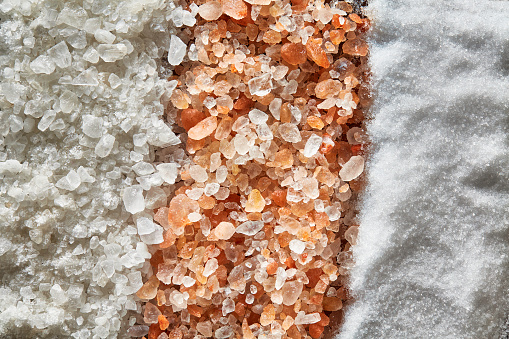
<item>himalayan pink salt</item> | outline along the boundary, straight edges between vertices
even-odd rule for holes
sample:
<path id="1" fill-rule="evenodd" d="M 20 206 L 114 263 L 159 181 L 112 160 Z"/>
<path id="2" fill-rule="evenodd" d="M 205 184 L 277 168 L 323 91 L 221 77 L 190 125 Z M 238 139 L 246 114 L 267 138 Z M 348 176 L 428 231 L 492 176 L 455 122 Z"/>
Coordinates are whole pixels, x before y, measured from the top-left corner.
<path id="1" fill-rule="evenodd" d="M 343 181 L 350 181 L 356 179 L 363 172 L 364 168 L 364 158 L 361 156 L 352 156 L 349 161 L 345 163 L 342 168 L 339 172 L 339 175 Z"/>
<path id="2" fill-rule="evenodd" d="M 268 305 L 264 307 L 263 311 L 260 317 L 260 323 L 262 326 L 266 326 L 271 324 L 275 319 L 275 309 L 273 304 L 268 304 Z"/>
<path id="3" fill-rule="evenodd" d="M 193 109 L 189 108 L 182 111 L 181 116 L 181 126 L 188 131 L 190 129 L 205 118 L 206 117 L 204 113 L 195 109 Z"/>
<path id="4" fill-rule="evenodd" d="M 342 88 L 341 82 L 336 80 L 330 79 L 329 79 L 318 83 L 315 88 L 315 96 L 321 99 L 325 99 L 332 96 L 338 95 L 340 91 Z"/>
<path id="5" fill-rule="evenodd" d="M 306 47 L 299 43 L 285 43 L 281 48 L 281 56 L 283 60 L 292 65 L 298 65 L 303 63 L 307 61 L 307 56 Z"/>
<path id="6" fill-rule="evenodd" d="M 188 217 L 190 213 L 199 212 L 199 204 L 195 201 L 183 194 L 179 194 L 173 198 L 170 202 L 169 210 L 168 215 L 168 223 L 176 229 L 183 227 L 191 222 Z"/>
<path id="7" fill-rule="evenodd" d="M 220 222 L 216 227 L 214 230 L 214 235 L 215 235 L 217 239 L 223 240 L 227 240 L 231 238 L 235 232 L 235 228 L 233 224 L 229 222 Z"/>
<path id="8" fill-rule="evenodd" d="M 188 131 L 188 137 L 194 140 L 199 140 L 203 139 L 208 136 L 214 132 L 217 126 L 217 117 L 213 116 L 209 116 L 211 117 L 206 118 L 198 123 Z"/>
<path id="9" fill-rule="evenodd" d="M 326 52 L 323 49 L 315 40 L 311 39 L 310 38 L 306 44 L 306 49 L 308 57 L 313 61 L 319 66 L 326 68 L 328 68 L 330 65 Z"/>
<path id="10" fill-rule="evenodd" d="M 223 12 L 227 15 L 233 18 L 233 19 L 240 20 L 244 18 L 248 15 L 248 8 L 246 4 L 243 0 L 222 0 L 222 2 Z"/>
<path id="11" fill-rule="evenodd" d="M 324 310 L 327 311 L 337 311 L 341 309 L 342 307 L 342 302 L 340 298 L 334 297 L 324 297 L 322 305 Z"/>
<path id="12" fill-rule="evenodd" d="M 148 301 L 145 305 L 144 316 L 144 321 L 149 324 L 152 323 L 157 323 L 158 321 L 158 316 L 162 314 L 161 313 L 159 309 L 153 304 L 149 302 Z"/>
<path id="13" fill-rule="evenodd" d="M 346 41 L 343 45 L 343 52 L 354 56 L 366 56 L 368 52 L 368 45 L 364 40 L 356 38 L 356 39 Z"/>
<path id="14" fill-rule="evenodd" d="M 149 278 L 149 279 L 138 291 L 136 294 L 140 299 L 151 299 L 155 298 L 157 294 L 157 290 L 159 286 L 159 281 L 156 276 L 153 276 Z"/>
<path id="15" fill-rule="evenodd" d="M 248 198 L 245 208 L 246 213 L 247 212 L 262 212 L 265 206 L 265 201 L 259 190 L 255 189 L 253 189 L 249 195 Z"/>
<path id="16" fill-rule="evenodd" d="M 357 226 L 350 226 L 345 232 L 345 239 L 352 245 L 356 245 L 357 243 L 357 238 L 359 230 L 359 227 Z"/>
<path id="17" fill-rule="evenodd" d="M 209 1 L 199 6 L 198 13 L 202 18 L 208 21 L 210 21 L 217 20 L 222 14 L 222 8 L 221 4 L 217 1 Z"/>
<path id="18" fill-rule="evenodd" d="M 290 281 L 285 283 L 282 289 L 283 297 L 283 304 L 287 306 L 292 306 L 290 305 L 296 304 L 295 303 L 299 297 L 303 289 L 303 283 L 295 280 L 294 281 Z"/>

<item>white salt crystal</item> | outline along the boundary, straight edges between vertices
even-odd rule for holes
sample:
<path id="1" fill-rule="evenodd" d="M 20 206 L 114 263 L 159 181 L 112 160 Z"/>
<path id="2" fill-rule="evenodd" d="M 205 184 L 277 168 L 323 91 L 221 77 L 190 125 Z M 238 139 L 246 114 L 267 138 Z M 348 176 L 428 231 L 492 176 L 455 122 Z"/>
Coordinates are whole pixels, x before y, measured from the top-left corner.
<path id="1" fill-rule="evenodd" d="M 273 138 L 273 134 L 270 128 L 266 123 L 263 123 L 256 126 L 256 131 L 260 140 L 272 140 Z M 252 150 L 253 148 L 249 149 Z"/>
<path id="2" fill-rule="evenodd" d="M 297 125 L 289 123 L 286 123 L 279 125 L 278 130 L 280 135 L 283 140 L 288 142 L 295 143 L 301 141 L 302 139 L 298 128 Z"/>
<path id="3" fill-rule="evenodd" d="M 8 173 L 12 174 L 16 174 L 20 172 L 22 170 L 22 166 L 20 162 L 18 160 L 10 159 L 3 162 L 0 162 L 0 175 L 4 175 Z"/>
<path id="4" fill-rule="evenodd" d="M 115 40 L 116 36 L 110 32 L 106 30 L 102 29 L 98 29 L 94 32 L 94 36 L 96 40 L 100 43 L 109 44 L 113 44 L 113 43 Z"/>
<path id="5" fill-rule="evenodd" d="M 220 185 L 217 183 L 208 183 L 205 187 L 204 193 L 208 196 L 211 196 L 218 192 Z"/>
<path id="6" fill-rule="evenodd" d="M 65 90 L 62 94 L 59 99 L 60 101 L 60 107 L 63 113 L 69 113 L 73 111 L 79 105 L 79 101 L 77 95 L 71 91 Z"/>
<path id="7" fill-rule="evenodd" d="M 315 313 L 305 314 L 305 312 L 301 311 L 299 311 L 295 319 L 294 325 L 295 324 L 296 325 L 313 324 L 318 322 L 322 319 L 319 313 Z"/>
<path id="8" fill-rule="evenodd" d="M 250 236 L 254 236 L 257 233 L 263 228 L 264 224 L 262 221 L 246 221 L 238 226 L 236 229 L 236 232 L 242 234 Z"/>
<path id="9" fill-rule="evenodd" d="M 83 133 L 89 137 L 94 138 L 100 138 L 102 135 L 103 119 L 99 117 L 97 117 L 90 115 L 83 115 L 82 118 L 82 127 Z"/>
<path id="10" fill-rule="evenodd" d="M 121 80 L 115 73 L 111 73 L 109 77 L 108 78 L 108 82 L 109 82 L 111 87 L 114 89 L 121 85 L 122 81 Z"/>
<path id="11" fill-rule="evenodd" d="M 56 112 L 53 110 L 47 110 L 41 119 L 38 124 L 38 128 L 40 131 L 44 131 L 52 124 L 55 119 L 56 115 Z"/>
<path id="12" fill-rule="evenodd" d="M 248 81 L 249 90 L 252 95 L 260 96 L 261 97 L 267 95 L 273 88 L 273 86 L 271 78 L 272 77 L 270 73 L 266 73 L 262 75 L 254 78 Z"/>
<path id="13" fill-rule="evenodd" d="M 188 276 L 185 276 L 182 281 L 182 284 L 186 287 L 190 287 L 194 285 L 196 281 L 196 280 Z"/>
<path id="14" fill-rule="evenodd" d="M 103 158 L 109 155 L 113 147 L 115 141 L 115 137 L 109 134 L 106 134 L 101 137 L 95 148 L 95 154 L 99 157 Z"/>
<path id="15" fill-rule="evenodd" d="M 343 166 L 339 172 L 339 175 L 343 181 L 350 181 L 355 179 L 363 172 L 364 168 L 364 158 L 361 156 L 352 156 Z"/>
<path id="16" fill-rule="evenodd" d="M 290 241 L 289 246 L 290 250 L 297 254 L 301 254 L 304 252 L 306 245 L 304 242 L 297 239 L 294 239 Z"/>
<path id="17" fill-rule="evenodd" d="M 83 59 L 89 62 L 94 64 L 98 62 L 99 62 L 99 54 L 95 48 L 91 46 L 85 51 L 85 52 L 83 55 Z"/>
<path id="18" fill-rule="evenodd" d="M 52 47 L 53 48 L 48 49 L 48 54 L 59 68 L 65 68 L 71 66 L 72 58 L 66 43 L 64 42 L 66 41 L 61 41 L 61 42 Z"/>
<path id="19" fill-rule="evenodd" d="M 322 139 L 319 135 L 313 134 L 308 140 L 304 148 L 303 155 L 308 158 L 316 154 L 318 151 L 322 143 Z"/>
<path id="20" fill-rule="evenodd" d="M 86 169 L 82 166 L 80 166 L 77 170 L 78 175 L 80 176 L 81 182 L 91 183 L 95 182 L 95 178 L 90 175 Z"/>
<path id="21" fill-rule="evenodd" d="M 151 174 L 155 172 L 153 165 L 149 163 L 144 162 L 140 162 L 132 166 L 132 168 L 137 175 L 141 176 Z"/>
<path id="22" fill-rule="evenodd" d="M 235 310 L 235 303 L 231 298 L 227 298 L 223 301 L 222 306 L 222 313 L 224 317 Z"/>
<path id="23" fill-rule="evenodd" d="M 178 173 L 178 165 L 175 163 L 164 163 L 156 166 L 156 168 L 163 179 L 163 180 L 169 184 L 174 184 L 176 179 L 177 179 Z"/>
<path id="24" fill-rule="evenodd" d="M 140 235 L 144 235 L 153 233 L 156 229 L 156 224 L 151 220 L 145 217 L 141 217 L 136 220 L 138 234 Z"/>
<path id="25" fill-rule="evenodd" d="M 143 195 L 143 189 L 139 186 L 133 186 L 125 189 L 123 194 L 123 198 L 124 204 L 126 211 L 132 214 L 135 214 L 144 210 L 145 208 L 145 203 Z"/>
<path id="26" fill-rule="evenodd" d="M 201 214 L 196 212 L 193 212 L 188 215 L 188 217 L 189 221 L 194 222 L 196 222 L 200 220 L 201 218 Z"/>
<path id="27" fill-rule="evenodd" d="M 233 141 L 236 152 L 240 155 L 242 155 L 247 154 L 250 148 L 248 140 L 246 137 L 240 134 L 238 134 L 234 137 Z"/>
<path id="28" fill-rule="evenodd" d="M 58 188 L 67 190 L 72 191 L 79 187 L 81 183 L 81 179 L 77 172 L 73 170 L 70 170 L 66 176 L 61 178 L 55 185 Z"/>
<path id="29" fill-rule="evenodd" d="M 185 56 L 187 47 L 185 43 L 178 37 L 174 35 L 171 35 L 169 51 L 168 52 L 168 61 L 171 65 L 175 66 L 180 64 L 183 60 Z"/>
<path id="30" fill-rule="evenodd" d="M 159 244 L 163 242 L 164 241 L 163 234 L 163 229 L 160 225 L 154 224 L 155 228 L 155 232 L 154 230 L 153 232 L 148 234 L 140 235 L 141 240 L 146 244 L 148 245 Z"/>
<path id="31" fill-rule="evenodd" d="M 128 54 L 126 45 L 125 44 L 119 43 L 117 44 L 101 44 L 97 46 L 97 53 L 98 51 L 100 57 L 106 62 L 114 62 L 121 59 L 126 55 Z"/>
<path id="32" fill-rule="evenodd" d="M 66 3 L 63 9 L 59 12 L 58 17 L 55 24 L 59 25 L 63 23 L 75 28 L 82 29 L 88 17 L 87 11 L 78 5 L 74 3 Z"/>
<path id="33" fill-rule="evenodd" d="M 258 109 L 252 109 L 248 114 L 249 118 L 253 124 L 262 124 L 266 123 L 268 119 L 268 115 L 260 110 Z"/>
<path id="34" fill-rule="evenodd" d="M 68 298 L 66 294 L 63 290 L 59 284 L 55 284 L 51 287 L 50 292 L 50 294 L 53 300 L 56 305 L 61 305 L 67 302 Z"/>
<path id="35" fill-rule="evenodd" d="M 218 183 L 221 183 L 225 181 L 226 180 L 228 171 L 225 165 L 221 165 L 216 171 L 216 179 Z"/>
<path id="36" fill-rule="evenodd" d="M 39 73 L 50 74 L 55 70 L 56 67 L 55 64 L 51 58 L 45 55 L 41 55 L 35 59 L 30 63 L 30 67 L 34 73 L 41 74 Z"/>

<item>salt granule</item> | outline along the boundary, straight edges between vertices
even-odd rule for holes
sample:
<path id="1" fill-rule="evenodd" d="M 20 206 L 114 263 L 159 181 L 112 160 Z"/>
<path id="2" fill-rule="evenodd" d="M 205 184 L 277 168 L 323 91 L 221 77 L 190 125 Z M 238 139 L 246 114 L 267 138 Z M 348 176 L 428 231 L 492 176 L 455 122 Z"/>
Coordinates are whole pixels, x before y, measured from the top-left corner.
<path id="1" fill-rule="evenodd" d="M 43 55 L 41 55 L 34 60 L 30 63 L 30 67 L 34 73 L 41 74 L 39 73 L 50 74 L 55 70 L 55 64 L 51 58 L 47 56 Z"/>
<path id="2" fill-rule="evenodd" d="M 101 137 L 95 148 L 95 152 L 97 156 L 103 158 L 109 155 L 113 147 L 115 141 L 115 137 L 109 134 L 106 134 Z"/>
<path id="3" fill-rule="evenodd" d="M 129 187 L 124 190 L 123 199 L 125 208 L 129 213 L 134 214 L 141 212 L 145 209 L 145 203 L 143 195 L 143 189 L 139 186 L 132 186 L 134 187 Z"/>
<path id="4" fill-rule="evenodd" d="M 319 135 L 313 134 L 308 140 L 304 148 L 303 155 L 308 158 L 316 154 L 318 151 L 322 143 L 322 139 Z"/>
<path id="5" fill-rule="evenodd" d="M 339 175 L 343 181 L 350 181 L 355 179 L 363 172 L 364 168 L 364 158 L 361 156 L 352 156 L 348 162 L 344 164 L 342 168 L 339 173 Z"/>
<path id="6" fill-rule="evenodd" d="M 185 43 L 178 37 L 174 35 L 171 36 L 169 51 L 168 52 L 168 61 L 171 65 L 175 66 L 180 64 L 183 60 L 185 56 L 187 47 Z"/>

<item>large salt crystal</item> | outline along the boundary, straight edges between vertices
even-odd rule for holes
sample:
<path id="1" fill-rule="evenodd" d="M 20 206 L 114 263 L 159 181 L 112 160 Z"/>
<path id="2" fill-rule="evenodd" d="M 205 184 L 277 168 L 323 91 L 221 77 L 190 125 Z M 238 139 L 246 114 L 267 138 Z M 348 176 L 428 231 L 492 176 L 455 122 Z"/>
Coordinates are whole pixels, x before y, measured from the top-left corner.
<path id="1" fill-rule="evenodd" d="M 294 305 L 297 300 L 302 292 L 303 288 L 303 283 L 299 281 L 295 280 L 296 281 L 290 281 L 285 283 L 282 289 L 283 299 L 283 304 L 287 306 L 291 306 Z"/>
<path id="2" fill-rule="evenodd" d="M 156 166 L 156 168 L 163 180 L 169 184 L 174 184 L 176 179 L 177 179 L 178 173 L 178 165 L 175 163 L 164 163 Z"/>
<path id="3" fill-rule="evenodd" d="M 363 172 L 364 168 L 364 158 L 361 156 L 352 156 L 343 166 L 339 173 L 340 178 L 344 181 L 350 181 L 355 179 Z"/>
<path id="4" fill-rule="evenodd" d="M 139 236 L 140 235 L 144 235 L 152 233 L 156 230 L 156 225 L 153 221 L 148 218 L 144 217 L 140 217 L 142 218 L 138 218 L 136 222 Z"/>
<path id="5" fill-rule="evenodd" d="M 67 190 L 72 191 L 79 187 L 81 183 L 81 179 L 79 175 L 76 171 L 72 170 L 70 170 L 66 176 L 61 178 L 55 185 L 58 188 Z"/>
<path id="6" fill-rule="evenodd" d="M 109 155 L 113 147 L 115 141 L 115 137 L 109 134 L 104 134 L 96 145 L 95 149 L 95 153 L 98 157 L 103 158 Z"/>
<path id="7" fill-rule="evenodd" d="M 294 239 L 290 241 L 289 246 L 290 250 L 297 254 L 302 254 L 304 251 L 306 247 L 306 245 L 303 241 L 296 239 Z"/>
<path id="8" fill-rule="evenodd" d="M 159 244 L 163 242 L 164 241 L 163 232 L 164 231 L 162 227 L 152 222 L 153 225 L 155 229 L 153 232 L 146 234 L 140 235 L 141 240 L 146 244 L 148 245 Z M 144 231 L 148 231 L 148 228 L 141 229 Z M 145 226 L 149 227 L 147 222 L 146 224 L 145 222 Z"/>
<path id="9" fill-rule="evenodd" d="M 116 36 L 110 32 L 106 30 L 102 29 L 99 29 L 94 32 L 94 36 L 96 40 L 100 43 L 108 44 L 112 44 L 115 40 Z"/>
<path id="10" fill-rule="evenodd" d="M 170 45 L 168 53 L 168 61 L 171 65 L 175 66 L 180 64 L 183 60 L 185 56 L 186 52 L 187 45 L 178 37 L 174 35 L 171 35 L 170 41 Z"/>
<path id="11" fill-rule="evenodd" d="M 248 114 L 249 118 L 253 124 L 262 124 L 266 123 L 268 119 L 268 115 L 260 110 L 258 109 L 252 109 Z"/>
<path id="12" fill-rule="evenodd" d="M 240 134 L 238 134 L 234 137 L 233 142 L 236 151 L 239 155 L 243 155 L 247 154 L 250 148 L 248 141 L 248 139 L 244 136 Z"/>
<path id="13" fill-rule="evenodd" d="M 71 91 L 65 90 L 62 94 L 59 99 L 60 103 L 60 107 L 63 113 L 69 113 L 73 111 L 79 105 L 79 101 L 77 95 Z"/>
<path id="14" fill-rule="evenodd" d="M 319 313 L 315 313 L 305 314 L 305 312 L 301 311 L 299 311 L 295 319 L 294 325 L 300 325 L 313 324 L 318 322 L 322 319 Z"/>
<path id="15" fill-rule="evenodd" d="M 51 58 L 45 55 L 41 55 L 35 59 L 30 63 L 30 67 L 34 73 L 40 74 L 42 73 L 46 74 L 50 74 L 54 71 L 56 67 L 55 64 Z"/>
<path id="16" fill-rule="evenodd" d="M 57 44 L 49 49 L 48 50 L 48 54 L 59 68 L 65 68 L 71 66 L 72 58 L 72 57 L 67 46 L 66 42 L 62 41 L 61 42 Z"/>
<path id="17" fill-rule="evenodd" d="M 322 143 L 322 138 L 319 136 L 315 134 L 311 135 L 311 136 L 306 143 L 303 153 L 304 156 L 309 158 L 317 153 Z"/>
<path id="18" fill-rule="evenodd" d="M 15 174 L 19 173 L 22 169 L 23 168 L 21 164 L 18 160 L 10 160 L 12 159 L 1 162 L 0 163 L 0 175 L 6 175 L 7 173 L 11 174 Z"/>
<path id="19" fill-rule="evenodd" d="M 250 236 L 254 236 L 257 233 L 263 228 L 264 224 L 262 221 L 246 221 L 238 226 L 236 229 L 236 232 L 242 234 Z"/>
<path id="20" fill-rule="evenodd" d="M 142 176 L 151 174 L 155 172 L 153 165 L 149 163 L 145 162 L 140 162 L 132 166 L 132 168 L 137 175 Z"/>
<path id="21" fill-rule="evenodd" d="M 235 232 L 236 231 L 234 226 L 232 223 L 223 221 L 218 224 L 214 230 L 214 234 L 217 239 L 223 240 L 227 240 L 231 238 Z"/>
<path id="22" fill-rule="evenodd" d="M 106 62 L 114 62 L 121 59 L 128 54 L 128 51 L 126 45 L 121 43 L 116 44 L 101 44 L 97 46 L 97 51 L 102 59 Z"/>
<path id="23" fill-rule="evenodd" d="M 103 119 L 99 117 L 97 117 L 90 115 L 83 115 L 82 118 L 82 127 L 83 133 L 89 137 L 94 138 L 100 138 L 102 135 Z"/>
<path id="24" fill-rule="evenodd" d="M 139 186 L 133 186 L 125 189 L 123 195 L 123 200 L 126 211 L 132 214 L 139 213 L 145 209 L 145 203 L 143 195 L 143 189 Z"/>
<path id="25" fill-rule="evenodd" d="M 78 29 L 82 29 L 84 25 L 88 18 L 87 11 L 78 5 L 74 3 L 65 3 L 64 7 L 59 13 L 56 21 L 56 25 L 65 24 Z"/>
<path id="26" fill-rule="evenodd" d="M 289 123 L 286 123 L 279 125 L 278 130 L 280 135 L 283 140 L 288 142 L 295 143 L 301 141 L 302 139 L 298 128 L 297 125 Z"/>
<path id="27" fill-rule="evenodd" d="M 61 287 L 59 284 L 54 284 L 51 288 L 50 290 L 50 294 L 52 298 L 54 303 L 57 305 L 61 305 L 67 302 L 68 298 L 65 292 Z"/>
<path id="28" fill-rule="evenodd" d="M 56 117 L 56 112 L 53 110 L 47 110 L 44 114 L 40 120 L 38 124 L 38 128 L 40 131 L 44 131 L 48 129 L 55 119 Z"/>
<path id="29" fill-rule="evenodd" d="M 217 127 L 217 117 L 213 116 L 211 116 L 206 118 L 198 123 L 188 131 L 188 137 L 194 140 L 201 140 L 212 134 Z"/>
<path id="30" fill-rule="evenodd" d="M 203 182 L 207 181 L 208 177 L 207 170 L 202 167 L 198 165 L 194 165 L 189 168 L 189 174 L 195 181 L 199 182 Z"/>
<path id="31" fill-rule="evenodd" d="M 204 4 L 200 5 L 198 10 L 198 14 L 204 19 L 208 21 L 210 21 L 217 20 L 222 14 L 222 4 L 216 1 L 209 1 Z"/>
<path id="32" fill-rule="evenodd" d="M 208 277 L 216 271 L 218 267 L 218 262 L 216 258 L 211 258 L 213 259 L 209 259 L 205 265 L 203 272 L 203 276 Z"/>
<path id="33" fill-rule="evenodd" d="M 271 80 L 272 76 L 270 73 L 266 73 L 262 75 L 254 78 L 248 81 L 249 90 L 252 95 L 260 96 L 261 97 L 266 95 L 270 93 L 273 88 L 272 79 Z"/>

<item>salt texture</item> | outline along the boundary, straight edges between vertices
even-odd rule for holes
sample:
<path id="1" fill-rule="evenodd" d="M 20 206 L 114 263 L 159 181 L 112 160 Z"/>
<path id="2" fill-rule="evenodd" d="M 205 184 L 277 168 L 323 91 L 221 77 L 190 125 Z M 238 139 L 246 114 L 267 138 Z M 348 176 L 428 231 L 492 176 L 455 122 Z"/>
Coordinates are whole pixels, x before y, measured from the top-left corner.
<path id="1" fill-rule="evenodd" d="M 141 269 L 151 255 L 146 244 L 162 242 L 162 227 L 153 222 L 153 207 L 164 205 L 177 174 L 170 165 L 149 169 L 145 164 L 154 161 L 157 147 L 167 147 L 157 161 L 168 163 L 182 160 L 184 154 L 175 147 L 181 141 L 171 130 L 172 119 L 161 119 L 175 83 L 166 80 L 171 72 L 162 67 L 162 56 L 170 49 L 170 36 L 176 33 L 166 21 L 176 6 L 172 2 L 147 0 L 110 2 L 92 1 L 8 1 L 0 1 L 0 190 L 0 266 L 3 272 L 0 293 L 0 338 L 121 338 L 135 321 L 127 311 L 141 312 L 141 304 L 135 294 L 143 285 Z M 130 328 L 130 334 L 140 336 L 148 334 L 148 326 Z M 194 21 L 186 12 L 185 23 Z M 148 233 L 151 222 L 154 229 Z"/>
<path id="2" fill-rule="evenodd" d="M 374 120 L 368 125 L 368 133 L 375 148 L 368 165 L 368 188 L 361 211 L 358 245 L 354 246 L 355 267 L 351 273 L 351 289 L 356 301 L 348 309 L 338 338 L 499 338 L 509 309 L 507 286 L 509 267 L 509 223 L 507 218 L 509 165 L 507 120 L 509 96 L 509 20 L 509 3 L 505 1 L 489 1 L 471 2 L 458 0 L 446 2 L 402 0 L 398 1 L 372 0 L 369 7 L 376 23 L 371 41 L 371 64 L 377 96 L 373 108 Z"/>

